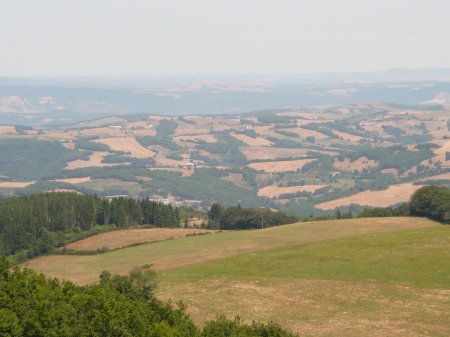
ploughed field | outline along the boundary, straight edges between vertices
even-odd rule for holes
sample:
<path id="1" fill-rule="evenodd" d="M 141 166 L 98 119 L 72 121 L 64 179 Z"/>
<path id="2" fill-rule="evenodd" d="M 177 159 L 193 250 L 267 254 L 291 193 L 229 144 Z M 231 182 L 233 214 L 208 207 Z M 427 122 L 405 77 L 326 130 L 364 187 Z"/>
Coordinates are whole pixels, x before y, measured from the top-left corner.
<path id="1" fill-rule="evenodd" d="M 102 269 L 124 274 L 134 266 L 152 263 L 158 272 L 159 285 L 158 296 L 163 299 L 182 300 L 187 304 L 190 315 L 199 324 L 220 314 L 231 316 L 239 315 L 245 320 L 273 320 L 303 335 L 312 336 L 450 336 L 450 317 L 447 312 L 450 305 L 450 228 L 425 219 L 400 217 L 396 218 L 374 218 L 307 222 L 259 230 L 224 232 L 213 235 L 193 236 L 130 247 L 90 256 L 56 255 L 37 258 L 28 262 L 28 266 L 49 275 L 72 280 L 81 284 L 95 282 Z"/>

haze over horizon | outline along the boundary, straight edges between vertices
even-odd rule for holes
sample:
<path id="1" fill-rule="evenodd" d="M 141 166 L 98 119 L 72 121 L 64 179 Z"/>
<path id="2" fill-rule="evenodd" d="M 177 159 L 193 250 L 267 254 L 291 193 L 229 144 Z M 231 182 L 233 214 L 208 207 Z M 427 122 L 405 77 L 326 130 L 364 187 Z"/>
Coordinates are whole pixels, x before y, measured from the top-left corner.
<path id="1" fill-rule="evenodd" d="M 397 68 L 417 69 L 450 68 L 450 46 L 445 43 L 450 37 L 450 22 L 447 17 L 450 10 L 450 2 L 442 0 L 422 1 L 379 1 L 372 3 L 353 0 L 334 1 L 297 1 L 289 0 L 261 2 L 253 0 L 243 2 L 217 0 L 171 1 L 109 0 L 65 2 L 50 0 L 35 2 L 21 0 L 12 2 L 3 1 L 0 17 L 0 36 L 5 52 L 0 55 L 0 76 L 110 76 L 168 74 L 301 74 L 376 71 Z"/>

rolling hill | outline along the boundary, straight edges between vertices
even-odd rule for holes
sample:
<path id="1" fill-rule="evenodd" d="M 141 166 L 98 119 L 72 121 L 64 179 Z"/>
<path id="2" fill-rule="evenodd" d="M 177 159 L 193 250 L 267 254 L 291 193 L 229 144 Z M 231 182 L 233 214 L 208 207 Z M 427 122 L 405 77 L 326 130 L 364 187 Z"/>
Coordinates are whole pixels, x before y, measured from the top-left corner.
<path id="1" fill-rule="evenodd" d="M 449 275 L 450 265 L 450 228 L 425 219 L 424 218 L 376 218 L 307 222 L 260 230 L 228 232 L 163 241 L 125 248 L 102 254 L 85 256 L 63 255 L 44 256 L 28 261 L 27 266 L 48 275 L 71 280 L 83 284 L 97 281 L 99 272 L 106 270 L 123 274 L 136 265 L 152 264 L 158 272 L 159 284 L 158 296 L 163 299 L 183 300 L 187 304 L 190 315 L 200 325 L 218 314 L 239 315 L 246 320 L 273 320 L 306 336 L 392 335 L 401 336 L 445 336 L 450 332 L 447 310 L 450 299 Z"/>

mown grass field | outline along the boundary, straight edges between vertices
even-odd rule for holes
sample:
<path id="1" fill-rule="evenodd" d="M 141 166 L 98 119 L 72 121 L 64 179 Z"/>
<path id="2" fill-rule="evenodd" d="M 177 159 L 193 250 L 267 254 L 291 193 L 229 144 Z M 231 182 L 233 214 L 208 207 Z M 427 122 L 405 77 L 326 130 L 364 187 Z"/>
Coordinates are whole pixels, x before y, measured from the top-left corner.
<path id="1" fill-rule="evenodd" d="M 275 321 L 305 336 L 450 336 L 450 226 L 440 226 L 428 228 L 369 234 L 268 250 L 169 270 L 160 273 L 160 285 L 159 296 L 164 299 L 181 299 L 187 304 L 192 317 L 199 325 L 221 313 L 231 317 L 238 315 L 247 320 Z"/>
<path id="2" fill-rule="evenodd" d="M 182 300 L 188 305 L 188 312 L 199 325 L 221 313 L 231 317 L 239 315 L 246 320 L 275 321 L 306 336 L 450 336 L 450 228 L 425 219 L 415 218 L 370 218 L 311 222 L 276 227 L 262 230 L 231 232 L 163 241 L 90 256 L 47 256 L 31 260 L 27 265 L 49 275 L 72 280 L 81 284 L 96 281 L 101 270 L 124 273 L 134 266 L 150 263 L 158 270 L 159 287 L 158 296 L 163 299 Z"/>

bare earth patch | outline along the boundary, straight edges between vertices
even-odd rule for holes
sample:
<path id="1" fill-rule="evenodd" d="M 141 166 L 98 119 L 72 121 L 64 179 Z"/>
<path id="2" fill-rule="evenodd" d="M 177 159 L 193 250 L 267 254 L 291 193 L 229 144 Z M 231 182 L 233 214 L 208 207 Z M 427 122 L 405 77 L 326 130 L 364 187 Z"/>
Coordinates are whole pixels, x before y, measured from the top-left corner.
<path id="1" fill-rule="evenodd" d="M 272 172 L 281 172 L 296 171 L 301 168 L 306 164 L 315 161 L 315 159 L 300 159 L 298 160 L 283 161 L 265 162 L 261 162 L 248 164 L 247 166 L 251 168 L 259 171 Z"/>
<path id="2" fill-rule="evenodd" d="M 373 207 L 386 207 L 408 201 L 414 192 L 422 186 L 409 183 L 393 185 L 391 185 L 388 189 L 379 191 L 366 191 L 355 194 L 351 196 L 329 201 L 315 205 L 315 207 L 325 210 L 332 210 L 338 207 L 354 204 Z"/>
<path id="3" fill-rule="evenodd" d="M 211 230 L 184 228 L 148 228 L 146 229 L 136 229 L 120 230 L 99 234 L 73 243 L 66 246 L 66 248 L 74 250 L 94 250 L 105 247 L 111 249 L 125 247 L 133 244 L 181 238 L 195 234 L 210 234 L 219 232 L 217 230 Z"/>

